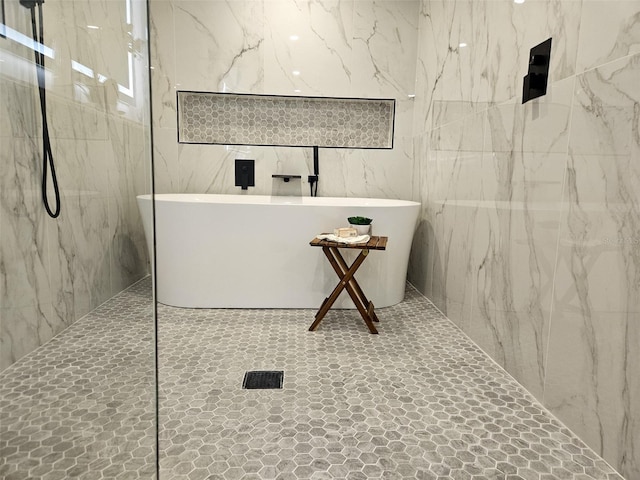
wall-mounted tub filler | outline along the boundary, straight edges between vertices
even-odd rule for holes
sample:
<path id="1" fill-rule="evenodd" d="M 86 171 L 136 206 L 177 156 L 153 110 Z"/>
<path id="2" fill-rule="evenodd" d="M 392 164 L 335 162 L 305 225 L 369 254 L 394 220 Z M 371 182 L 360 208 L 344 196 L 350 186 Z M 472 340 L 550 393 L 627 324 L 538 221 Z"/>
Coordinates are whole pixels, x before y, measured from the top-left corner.
<path id="1" fill-rule="evenodd" d="M 302 179 L 301 175 L 285 174 L 274 174 L 273 173 L 272 178 L 276 178 L 281 179 L 286 183 L 287 183 L 292 179 Z"/>
<path id="2" fill-rule="evenodd" d="M 313 174 L 308 175 L 308 181 L 310 188 L 310 196 L 314 197 L 317 196 L 319 177 L 319 147 L 314 145 L 313 150 Z M 286 184 L 292 179 L 302 179 L 301 175 L 277 174 L 273 174 L 271 178 L 281 178 Z"/>

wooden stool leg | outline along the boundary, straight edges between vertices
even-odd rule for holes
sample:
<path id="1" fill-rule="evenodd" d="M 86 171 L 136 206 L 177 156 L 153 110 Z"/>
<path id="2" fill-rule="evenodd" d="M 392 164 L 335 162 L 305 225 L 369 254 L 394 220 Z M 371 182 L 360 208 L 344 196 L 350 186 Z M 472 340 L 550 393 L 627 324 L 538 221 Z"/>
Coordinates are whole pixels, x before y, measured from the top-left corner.
<path id="1" fill-rule="evenodd" d="M 354 291 L 349 293 L 354 304 L 358 307 L 358 302 L 362 304 L 363 309 L 357 308 L 368 327 L 371 333 L 378 333 L 378 332 L 373 324 L 369 325 L 371 321 L 378 322 L 379 321 L 373 306 L 373 302 L 369 301 L 354 276 L 350 283 Z M 347 265 L 342 256 L 337 259 L 339 267 L 344 269 Z M 353 297 L 358 296 L 358 301 Z M 346 291 L 350 291 L 348 287 Z M 365 313 L 362 313 L 364 309 Z"/>
<path id="2" fill-rule="evenodd" d="M 369 253 L 368 249 L 363 249 L 351 266 L 349 267 L 337 248 L 323 247 L 323 250 L 333 268 L 341 280 L 332 293 L 323 303 L 320 309 L 316 315 L 316 319 L 309 329 L 311 331 L 315 330 L 343 289 L 346 289 L 353 302 L 368 328 L 371 334 L 377 334 L 378 332 L 372 321 L 378 321 L 373 309 L 373 305 L 366 297 L 354 276 L 355 273 L 366 257 Z"/>
<path id="3" fill-rule="evenodd" d="M 367 309 L 367 311 L 374 322 L 379 322 L 379 320 L 376 315 L 375 312 L 373 303 L 370 301 L 369 301 Z"/>
<path id="4" fill-rule="evenodd" d="M 371 303 L 367 298 L 366 296 L 357 282 L 354 277 L 354 279 L 352 283 L 354 287 L 354 289 L 365 305 L 369 305 Z M 341 269 L 346 269 L 346 263 L 342 257 L 338 257 L 337 261 Z"/>
<path id="5" fill-rule="evenodd" d="M 340 278 L 340 282 L 336 286 L 329 297 L 323 303 L 319 311 L 317 312 L 316 317 L 309 330 L 314 331 L 338 297 L 344 288 L 351 289 L 349 285 L 354 274 L 365 259 L 369 250 L 362 250 L 350 268 L 346 268 L 346 264 L 339 253 L 336 248 L 322 247 L 324 252 L 332 266 Z M 342 260 L 342 264 L 346 269 L 341 268 L 340 264 L 336 259 L 336 257 Z"/>
<path id="6" fill-rule="evenodd" d="M 373 312 L 372 307 L 370 313 L 369 309 L 362 301 L 356 293 L 355 288 L 360 288 L 354 278 L 354 280 L 345 286 L 350 296 L 364 321 L 369 329 L 370 333 L 375 334 L 379 334 L 376 328 L 372 322 L 373 318 L 371 314 Z M 369 303 L 370 307 L 374 304 Z"/>
<path id="7" fill-rule="evenodd" d="M 365 323 L 366 323 L 370 333 L 378 333 L 378 331 L 373 323 L 373 319 L 370 314 L 368 310 L 353 290 L 351 285 L 347 285 L 347 291 L 352 300 Z"/>

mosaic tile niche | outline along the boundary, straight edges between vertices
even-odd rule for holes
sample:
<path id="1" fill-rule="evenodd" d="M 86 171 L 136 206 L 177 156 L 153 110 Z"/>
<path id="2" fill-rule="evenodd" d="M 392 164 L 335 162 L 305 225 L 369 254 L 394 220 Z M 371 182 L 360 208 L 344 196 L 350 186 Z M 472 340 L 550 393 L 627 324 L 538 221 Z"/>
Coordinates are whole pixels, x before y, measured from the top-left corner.
<path id="1" fill-rule="evenodd" d="M 256 95 L 178 91 L 178 139 L 180 143 L 238 145 L 263 145 L 278 146 L 393 149 L 393 139 L 395 108 L 395 99 L 368 99 Z"/>

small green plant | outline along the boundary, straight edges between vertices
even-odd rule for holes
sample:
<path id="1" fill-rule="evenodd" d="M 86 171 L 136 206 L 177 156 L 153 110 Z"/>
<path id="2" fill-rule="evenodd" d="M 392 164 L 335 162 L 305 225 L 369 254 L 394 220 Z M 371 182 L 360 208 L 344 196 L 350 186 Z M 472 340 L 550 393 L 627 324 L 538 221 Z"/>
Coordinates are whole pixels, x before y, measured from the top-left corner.
<path id="1" fill-rule="evenodd" d="M 352 217 L 348 217 L 348 222 L 353 225 L 367 225 L 371 224 L 372 220 L 371 218 L 359 216 L 354 216 Z"/>

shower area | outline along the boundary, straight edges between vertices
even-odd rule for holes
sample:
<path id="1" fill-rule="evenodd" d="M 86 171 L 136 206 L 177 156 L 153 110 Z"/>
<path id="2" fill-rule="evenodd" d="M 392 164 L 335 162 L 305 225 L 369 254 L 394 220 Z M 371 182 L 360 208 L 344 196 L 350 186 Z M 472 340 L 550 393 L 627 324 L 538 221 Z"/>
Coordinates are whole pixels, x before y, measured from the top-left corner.
<path id="1" fill-rule="evenodd" d="M 105 1 L 2 1 L 0 52 L 0 372 L 0 478 L 121 478 L 127 472 L 140 472 L 139 478 L 154 478 L 156 450 L 154 328 L 149 259 L 135 200 L 136 195 L 151 192 L 149 64 L 147 45 L 147 3 L 139 0 Z M 127 302 L 114 310 L 114 305 L 125 294 Z"/>
<path id="2" fill-rule="evenodd" d="M 0 479 L 351 479 L 640 480 L 640 171 L 639 166 L 640 1 L 510 0 L 215 0 L 0 0 Z M 154 255 L 148 249 L 135 197 L 150 194 L 236 194 L 234 160 L 255 159 L 255 183 L 247 195 L 308 195 L 315 162 L 310 148 L 178 143 L 177 91 L 344 98 L 382 98 L 395 100 L 393 150 L 322 149 L 318 196 L 413 200 L 421 205 L 410 258 L 405 300 L 378 310 L 380 335 L 368 335 L 356 310 L 332 310 L 316 332 L 307 332 L 315 311 L 304 309 L 186 309 L 155 303 Z M 547 96 L 522 104 L 522 78 L 527 72 L 530 47 L 553 37 Z M 243 374 L 250 371 L 284 371 L 281 389 L 243 390 Z M 286 185 L 277 174 L 291 175 Z"/>

